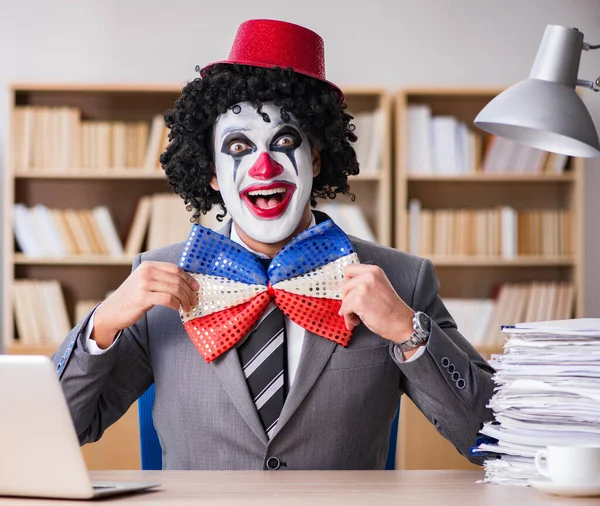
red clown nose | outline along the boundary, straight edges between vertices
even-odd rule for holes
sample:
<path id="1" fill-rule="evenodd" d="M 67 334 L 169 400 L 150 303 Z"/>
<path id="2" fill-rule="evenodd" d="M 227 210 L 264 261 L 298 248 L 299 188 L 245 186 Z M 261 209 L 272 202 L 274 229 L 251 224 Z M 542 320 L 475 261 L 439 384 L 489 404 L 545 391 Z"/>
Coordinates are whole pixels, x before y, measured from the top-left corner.
<path id="1" fill-rule="evenodd" d="M 284 170 L 283 166 L 272 159 L 267 152 L 263 152 L 249 171 L 249 175 L 255 179 L 264 180 L 270 180 L 280 175 Z"/>

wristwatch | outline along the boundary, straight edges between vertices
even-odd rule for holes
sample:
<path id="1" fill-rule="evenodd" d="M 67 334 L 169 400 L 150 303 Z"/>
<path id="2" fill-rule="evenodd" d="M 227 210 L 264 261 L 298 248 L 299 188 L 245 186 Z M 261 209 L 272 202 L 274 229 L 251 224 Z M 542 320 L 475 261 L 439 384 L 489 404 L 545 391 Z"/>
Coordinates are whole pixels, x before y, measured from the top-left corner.
<path id="1" fill-rule="evenodd" d="M 410 351 L 428 341 L 431 331 L 431 320 L 428 315 L 422 312 L 416 312 L 413 317 L 413 334 L 406 340 L 398 344 L 398 346 L 402 352 Z"/>

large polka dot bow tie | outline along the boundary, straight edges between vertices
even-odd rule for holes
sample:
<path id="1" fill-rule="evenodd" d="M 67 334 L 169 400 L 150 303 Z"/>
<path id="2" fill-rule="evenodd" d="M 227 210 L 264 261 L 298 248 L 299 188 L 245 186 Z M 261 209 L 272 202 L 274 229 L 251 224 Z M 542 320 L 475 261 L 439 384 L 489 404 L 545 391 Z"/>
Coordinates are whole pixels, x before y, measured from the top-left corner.
<path id="1" fill-rule="evenodd" d="M 187 333 L 206 362 L 210 362 L 236 345 L 256 324 L 272 299 L 287 317 L 308 331 L 347 347 L 352 333 L 346 329 L 344 318 L 338 314 L 341 304 L 340 290 L 344 280 L 343 270 L 346 265 L 359 262 L 349 238 L 331 220 L 327 220 L 300 233 L 273 258 L 266 272 L 259 259 L 241 246 L 220 234 L 198 225 L 194 224 L 178 265 L 193 276 L 199 283 L 198 302 L 189 313 L 179 310 Z"/>

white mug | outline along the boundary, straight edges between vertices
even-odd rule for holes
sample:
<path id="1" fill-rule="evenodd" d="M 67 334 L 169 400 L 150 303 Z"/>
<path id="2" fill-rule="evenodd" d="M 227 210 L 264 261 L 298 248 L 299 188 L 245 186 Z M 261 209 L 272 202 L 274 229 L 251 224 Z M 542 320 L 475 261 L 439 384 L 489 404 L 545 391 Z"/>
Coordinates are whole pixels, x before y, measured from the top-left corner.
<path id="1" fill-rule="evenodd" d="M 535 467 L 540 474 L 548 478 L 554 483 L 560 485 L 596 485 L 600 484 L 600 446 L 549 446 L 544 450 L 538 451 L 535 457 Z"/>

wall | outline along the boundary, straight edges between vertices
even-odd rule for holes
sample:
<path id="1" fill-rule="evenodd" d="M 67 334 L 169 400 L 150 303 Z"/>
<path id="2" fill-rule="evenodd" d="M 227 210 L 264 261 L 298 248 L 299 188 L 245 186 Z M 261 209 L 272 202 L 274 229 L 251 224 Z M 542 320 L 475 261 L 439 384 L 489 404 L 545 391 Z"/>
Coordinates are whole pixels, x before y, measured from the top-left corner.
<path id="1" fill-rule="evenodd" d="M 325 38 L 328 78 L 339 84 L 375 84 L 395 89 L 407 85 L 509 85 L 527 76 L 546 24 L 559 24 L 580 28 L 590 43 L 600 43 L 600 0 L 453 0 L 372 0 L 368 2 L 309 0 L 298 2 L 267 0 L 213 2 L 180 0 L 161 1 L 151 0 L 0 0 L 0 89 L 5 90 L 12 81 L 183 82 L 194 77 L 194 67 L 226 57 L 238 24 L 245 19 L 258 17 L 282 19 L 310 27 Z M 600 159 L 586 164 L 586 213 L 585 242 L 586 316 L 600 315 L 600 271 L 595 260 L 600 257 L 600 235 L 597 231 L 597 217 L 600 213 Z M 580 77 L 594 80 L 600 73 L 600 51 L 583 54 Z M 0 104 L 0 145 L 4 151 L 8 95 L 4 90 Z M 600 126 L 600 94 L 585 92 L 585 100 Z"/>

